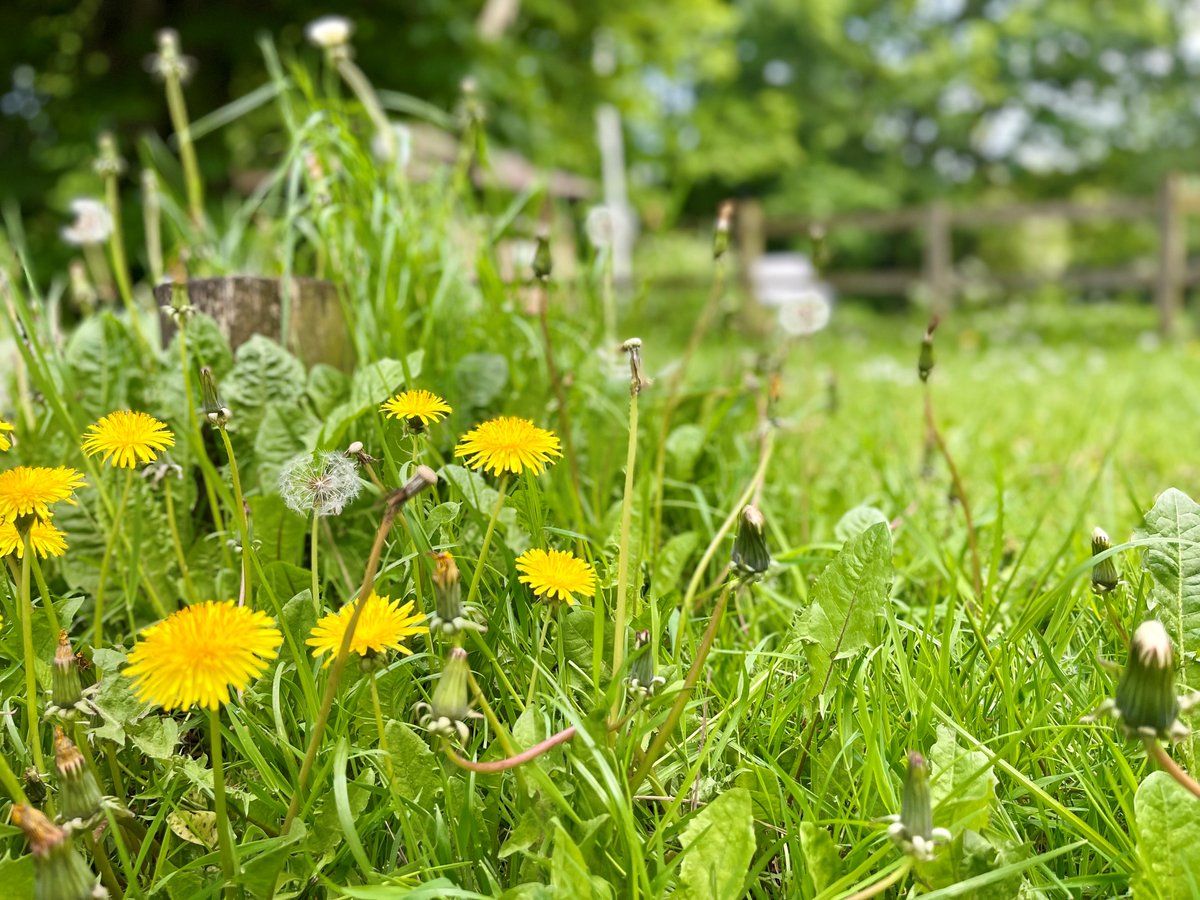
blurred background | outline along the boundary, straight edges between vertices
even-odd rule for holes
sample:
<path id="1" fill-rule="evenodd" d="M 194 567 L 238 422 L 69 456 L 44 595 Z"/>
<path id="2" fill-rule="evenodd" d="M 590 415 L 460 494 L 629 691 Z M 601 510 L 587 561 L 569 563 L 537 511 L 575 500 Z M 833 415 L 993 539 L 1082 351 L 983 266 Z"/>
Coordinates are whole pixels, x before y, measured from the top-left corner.
<path id="1" fill-rule="evenodd" d="M 246 194 L 288 149 L 277 106 L 261 91 L 267 80 L 262 41 L 272 42 L 283 60 L 321 58 L 303 37 L 306 22 L 332 11 L 355 21 L 354 56 L 392 113 L 452 129 L 465 78 L 473 79 L 491 141 L 535 166 L 582 178 L 579 200 L 628 199 L 637 228 L 640 274 L 667 278 L 707 251 L 687 236 L 707 233 L 719 201 L 730 196 L 747 204 L 738 230 L 751 255 L 792 250 L 820 264 L 842 296 L 862 296 L 877 306 L 957 301 L 985 304 L 1017 292 L 1045 300 L 1122 296 L 1168 304 L 1192 282 L 1186 259 L 1189 181 L 1200 125 L 1200 99 L 1192 85 L 1200 63 L 1200 3 L 1164 0 L 619 0 L 596 3 L 529 0 L 346 2 L 181 0 L 8 0 L 0 9 L 0 177 L 7 218 L 20 215 L 35 261 L 59 269 L 72 253 L 58 238 L 72 197 L 99 192 L 91 167 L 99 131 L 113 130 L 126 157 L 147 159 L 172 131 L 162 94 L 146 66 L 160 28 L 173 27 L 195 65 L 186 92 L 209 196 Z"/>

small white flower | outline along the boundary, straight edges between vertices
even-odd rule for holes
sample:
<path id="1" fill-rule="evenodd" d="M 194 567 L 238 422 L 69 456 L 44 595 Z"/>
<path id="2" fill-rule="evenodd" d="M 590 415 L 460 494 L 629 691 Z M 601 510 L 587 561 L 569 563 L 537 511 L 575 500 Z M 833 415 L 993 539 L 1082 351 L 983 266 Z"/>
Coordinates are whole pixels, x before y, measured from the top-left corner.
<path id="1" fill-rule="evenodd" d="M 814 288 L 800 294 L 792 301 L 781 306 L 778 315 L 779 326 L 790 336 L 804 336 L 813 334 L 825 328 L 829 323 L 832 312 L 832 305 L 829 299 L 820 291 Z"/>
<path id="2" fill-rule="evenodd" d="M 312 514 L 319 516 L 339 515 L 346 504 L 352 502 L 358 495 L 362 486 L 354 459 L 339 451 L 327 451 L 314 454 L 303 453 L 288 461 L 281 470 L 279 478 L 280 493 L 287 507 L 302 515 Z"/>
<path id="3" fill-rule="evenodd" d="M 334 15 L 327 15 L 310 22 L 306 28 L 306 36 L 310 42 L 316 46 L 326 49 L 331 49 L 343 46 L 348 43 L 353 30 L 353 23 L 345 17 Z"/>
<path id="4" fill-rule="evenodd" d="M 604 205 L 598 205 L 590 208 L 585 221 L 585 230 L 590 243 L 598 249 L 608 248 L 612 245 L 615 226 L 614 219 L 611 209 Z"/>
<path id="5" fill-rule="evenodd" d="M 101 244 L 108 240 L 112 232 L 113 222 L 108 210 L 103 202 L 92 198 L 79 198 L 71 202 L 70 208 L 75 217 L 74 222 L 62 230 L 61 235 L 66 242 L 78 246 Z"/>

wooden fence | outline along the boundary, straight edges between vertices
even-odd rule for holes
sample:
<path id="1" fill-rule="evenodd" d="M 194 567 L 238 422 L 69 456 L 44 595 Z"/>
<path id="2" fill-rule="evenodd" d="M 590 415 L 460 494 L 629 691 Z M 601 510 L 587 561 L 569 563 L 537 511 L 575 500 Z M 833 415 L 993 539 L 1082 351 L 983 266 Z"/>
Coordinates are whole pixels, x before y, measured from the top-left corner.
<path id="1" fill-rule="evenodd" d="M 1075 222 L 1109 220 L 1153 220 L 1160 235 L 1156 265 L 1070 270 L 1052 276 L 1027 273 L 996 273 L 990 280 L 1000 288 L 1025 289 L 1049 281 L 1085 289 L 1116 290 L 1146 289 L 1153 292 L 1163 335 L 1172 336 L 1177 332 L 1186 287 L 1200 283 L 1200 261 L 1189 263 L 1187 252 L 1187 216 L 1200 212 L 1200 193 L 1188 189 L 1179 173 L 1170 173 L 1162 180 L 1157 196 L 1114 198 L 1096 202 L 1048 201 L 957 208 L 938 201 L 925 207 L 878 212 L 853 212 L 826 217 L 766 217 L 757 201 L 743 201 L 739 207 L 737 237 L 744 271 L 749 272 L 755 260 L 766 252 L 767 240 L 809 234 L 814 227 L 830 232 L 849 228 L 882 233 L 917 231 L 922 235 L 923 263 L 921 270 L 828 270 L 821 276 L 841 292 L 863 295 L 903 294 L 920 285 L 929 292 L 935 312 L 944 313 L 951 309 L 962 282 L 955 270 L 953 236 L 954 230 L 1019 223 L 1029 218 L 1050 218 Z"/>

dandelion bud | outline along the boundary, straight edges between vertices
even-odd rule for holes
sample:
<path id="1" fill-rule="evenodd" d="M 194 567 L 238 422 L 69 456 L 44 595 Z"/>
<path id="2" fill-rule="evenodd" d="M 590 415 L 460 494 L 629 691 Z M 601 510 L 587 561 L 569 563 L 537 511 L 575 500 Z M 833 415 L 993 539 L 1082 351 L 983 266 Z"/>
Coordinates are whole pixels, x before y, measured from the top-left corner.
<path id="1" fill-rule="evenodd" d="M 223 429 L 232 417 L 232 412 L 223 402 L 219 396 L 217 385 L 211 369 L 203 366 L 200 371 L 200 376 L 202 391 L 203 415 L 212 426 Z"/>
<path id="2" fill-rule="evenodd" d="M 469 735 L 466 719 L 470 713 L 468 686 L 470 672 L 466 651 L 460 647 L 455 647 L 450 652 L 448 660 L 439 677 L 430 704 L 422 705 L 425 710 L 420 723 L 430 731 L 447 740 L 465 741 Z"/>
<path id="3" fill-rule="evenodd" d="M 97 293 L 89 278 L 84 261 L 76 259 L 71 262 L 69 268 L 69 281 L 71 297 L 76 307 L 84 313 L 90 313 L 94 311 L 97 301 Z"/>
<path id="4" fill-rule="evenodd" d="M 86 822 L 101 812 L 102 802 L 101 790 L 96 778 L 81 752 L 61 728 L 57 727 L 55 731 L 55 764 L 59 781 L 60 816 L 63 822 L 79 819 Z"/>
<path id="5" fill-rule="evenodd" d="M 1180 740 L 1190 733 L 1178 719 L 1182 706 L 1175 692 L 1174 654 L 1170 637 L 1160 621 L 1148 620 L 1140 625 L 1134 633 L 1127 662 L 1120 678 L 1112 708 L 1123 730 L 1131 736 L 1154 737 L 1161 739 Z"/>
<path id="6" fill-rule="evenodd" d="M 891 817 L 893 823 L 888 830 L 889 836 L 903 852 L 922 862 L 934 859 L 936 845 L 950 840 L 951 834 L 944 829 L 932 827 L 932 809 L 929 788 L 929 765 L 921 754 L 913 752 L 908 755 L 908 766 L 903 785 L 900 815 Z"/>
<path id="7" fill-rule="evenodd" d="M 759 575 L 768 569 L 771 559 L 765 538 L 765 518 L 762 513 L 756 506 L 748 505 L 742 511 L 732 553 L 732 562 L 734 567 L 746 577 Z"/>
<path id="8" fill-rule="evenodd" d="M 402 487 L 391 495 L 388 501 L 391 506 L 396 507 L 406 502 L 424 490 L 436 484 L 439 476 L 427 465 L 418 465 L 415 470 L 413 477 Z"/>
<path id="9" fill-rule="evenodd" d="M 353 23 L 345 17 L 334 15 L 327 15 L 319 18 L 309 23 L 305 30 L 306 37 L 313 45 L 326 50 L 332 50 L 345 46 L 349 41 L 353 31 Z"/>
<path id="10" fill-rule="evenodd" d="M 548 281 L 552 271 L 552 260 L 548 236 L 545 231 L 537 233 L 535 250 L 531 266 L 535 278 L 543 282 Z"/>
<path id="11" fill-rule="evenodd" d="M 105 179 L 118 177 L 125 171 L 126 163 L 119 155 L 114 136 L 109 132 L 102 132 L 98 139 L 98 155 L 93 165 L 95 173 Z"/>
<path id="12" fill-rule="evenodd" d="M 78 665 L 69 640 L 68 632 L 64 630 L 59 632 L 59 640 L 54 657 L 52 671 L 52 703 L 63 710 L 72 710 L 83 700 L 83 692 Z"/>
<path id="13" fill-rule="evenodd" d="M 730 200 L 726 200 L 720 205 L 714 231 L 713 252 L 714 260 L 720 260 L 726 252 L 729 245 L 731 220 L 734 209 L 734 203 Z"/>
<path id="14" fill-rule="evenodd" d="M 933 346 L 933 335 L 939 323 L 938 316 L 933 316 L 923 336 L 918 365 L 918 373 L 922 382 L 926 382 L 934 367 Z"/>
<path id="15" fill-rule="evenodd" d="M 1094 563 L 1091 578 L 1093 592 L 1102 594 L 1114 590 L 1118 584 L 1119 580 L 1114 557 L 1110 556 Z M 1100 555 L 1111 549 L 1112 545 L 1108 534 L 1102 529 L 1097 526 L 1092 535 L 1091 543 L 1093 558 Z"/>
<path id="16" fill-rule="evenodd" d="M 98 880 L 73 846 L 69 832 L 55 825 L 36 808 L 19 804 L 12 807 L 12 821 L 22 829 L 34 858 L 34 900 L 82 900 L 108 896 L 98 885 Z"/>
<path id="17" fill-rule="evenodd" d="M 650 642 L 650 631 L 642 630 L 635 635 L 635 647 L 632 658 L 628 680 L 628 692 L 631 696 L 645 700 L 654 694 L 658 688 L 665 683 L 665 678 L 655 675 L 655 661 Z"/>
<path id="18" fill-rule="evenodd" d="M 463 605 L 461 593 L 460 572 L 452 555 L 448 552 L 436 552 L 431 554 L 434 560 L 434 569 L 432 577 L 435 596 L 435 611 L 429 621 L 429 630 L 450 636 L 467 629 L 486 631 L 486 627 L 476 621 L 474 610 Z"/>

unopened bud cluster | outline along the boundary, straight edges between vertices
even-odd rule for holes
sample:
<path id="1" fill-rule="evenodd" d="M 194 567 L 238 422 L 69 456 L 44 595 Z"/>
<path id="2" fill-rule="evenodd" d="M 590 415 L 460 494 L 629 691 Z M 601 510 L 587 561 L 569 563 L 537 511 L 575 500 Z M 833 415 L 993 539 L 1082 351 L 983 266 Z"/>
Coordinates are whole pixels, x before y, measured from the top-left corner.
<path id="1" fill-rule="evenodd" d="M 452 554 L 448 552 L 433 552 L 434 570 L 432 575 L 435 597 L 435 611 L 429 621 L 429 628 L 433 632 L 448 636 L 457 634 L 465 630 L 486 631 L 486 627 L 477 621 L 476 611 L 464 605 L 462 599 L 460 573 Z"/>
<path id="2" fill-rule="evenodd" d="M 418 704 L 418 709 L 421 713 L 420 724 L 432 733 L 447 741 L 465 742 L 469 738 L 468 718 L 474 715 L 470 710 L 469 687 L 470 672 L 466 651 L 456 646 L 451 651 L 428 704 Z"/>
<path id="3" fill-rule="evenodd" d="M 650 642 L 650 631 L 642 630 L 635 635 L 635 646 L 627 684 L 628 693 L 634 698 L 644 700 L 652 696 L 665 682 L 664 678 L 655 674 L 655 661 Z"/>
<path id="4" fill-rule="evenodd" d="M 900 815 L 888 817 L 892 821 L 887 834 L 903 852 L 920 861 L 931 861 L 936 854 L 936 847 L 951 840 L 951 834 L 945 828 L 934 828 L 932 822 L 932 807 L 929 786 L 929 765 L 921 754 L 913 752 L 908 755 L 908 765 L 903 784 Z"/>

